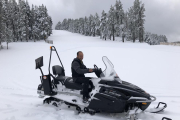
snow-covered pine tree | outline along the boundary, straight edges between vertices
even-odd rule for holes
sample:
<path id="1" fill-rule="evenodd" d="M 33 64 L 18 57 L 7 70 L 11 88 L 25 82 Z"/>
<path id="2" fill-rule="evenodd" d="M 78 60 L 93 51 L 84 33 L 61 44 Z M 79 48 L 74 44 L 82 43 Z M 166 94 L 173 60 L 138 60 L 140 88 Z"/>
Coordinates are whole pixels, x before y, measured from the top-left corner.
<path id="1" fill-rule="evenodd" d="M 165 35 L 161 35 L 153 34 L 149 32 L 146 32 L 144 36 L 144 41 L 149 44 L 152 45 L 159 45 L 161 41 L 162 42 L 168 42 L 168 41 Z"/>
<path id="2" fill-rule="evenodd" d="M 116 19 L 115 30 L 116 31 L 115 34 L 116 36 L 120 36 L 123 28 L 124 20 L 123 21 L 124 17 L 124 12 L 121 1 L 119 0 L 120 1 L 116 0 L 115 9 L 115 15 Z"/>
<path id="3" fill-rule="evenodd" d="M 59 21 L 55 27 L 55 30 L 60 30 L 61 28 L 61 22 Z"/>
<path id="4" fill-rule="evenodd" d="M 139 35 L 139 42 L 143 42 L 144 38 L 143 39 L 144 33 L 144 28 L 145 18 L 144 20 L 145 16 L 145 13 L 144 15 L 145 9 L 144 4 L 140 4 L 140 7 L 138 17 L 138 21 Z"/>
<path id="5" fill-rule="evenodd" d="M 105 39 L 105 41 L 108 33 L 107 17 L 107 15 L 103 9 L 101 17 L 100 30 L 101 36 L 100 37 L 101 39 Z"/>
<path id="6" fill-rule="evenodd" d="M 79 20 L 80 19 L 75 19 L 74 25 L 75 33 L 80 33 Z"/>
<path id="7" fill-rule="evenodd" d="M 84 22 L 84 31 L 86 33 L 84 33 L 86 37 L 89 33 L 88 27 L 89 23 L 88 19 L 85 15 Z"/>
<path id="8" fill-rule="evenodd" d="M 19 16 L 18 15 L 19 9 L 16 1 L 15 0 L 11 0 L 9 1 L 10 7 L 10 13 L 9 11 L 10 17 L 10 26 L 13 33 L 13 40 L 15 43 L 18 39 L 18 18 Z"/>
<path id="9" fill-rule="evenodd" d="M 68 30 L 67 27 L 68 29 L 67 24 L 67 19 L 64 19 L 62 23 L 63 29 L 64 30 Z"/>
<path id="10" fill-rule="evenodd" d="M 52 26 L 53 24 L 52 19 L 48 14 L 47 19 L 48 22 L 47 31 L 49 37 L 52 33 Z"/>
<path id="11" fill-rule="evenodd" d="M 91 14 L 88 19 L 88 36 L 91 36 L 93 32 L 93 15 Z"/>
<path id="12" fill-rule="evenodd" d="M 115 26 L 117 22 L 116 21 L 116 16 L 114 7 L 111 5 L 111 7 L 109 11 L 108 18 L 108 28 L 109 32 L 108 30 L 108 35 L 111 41 L 111 36 L 113 36 L 113 41 L 115 41 Z"/>
<path id="13" fill-rule="evenodd" d="M 69 30 L 70 32 L 74 33 L 74 20 L 72 18 L 70 24 L 69 24 Z M 60 26 L 62 26 L 60 25 Z M 60 28 L 62 28 L 60 27 Z M 60 30 L 61 30 L 61 29 Z"/>
<path id="14" fill-rule="evenodd" d="M 0 28 L 1 32 L 1 43 L 6 41 L 6 26 L 7 12 L 7 7 L 6 9 L 7 5 L 5 4 L 7 4 L 5 0 L 1 0 L 1 6 L 2 4 L 1 13 L 1 30 Z"/>
<path id="15" fill-rule="evenodd" d="M 35 43 L 36 41 L 35 36 L 36 32 L 35 34 L 36 29 L 37 29 L 35 25 L 36 21 L 36 17 L 34 5 L 32 3 L 31 14 L 30 25 L 31 29 L 30 33 L 31 39 L 33 39 Z"/>
<path id="16" fill-rule="evenodd" d="M 80 28 L 80 34 L 84 35 L 84 18 L 80 18 L 79 21 L 79 28 L 80 26 L 79 30 Z"/>
<path id="17" fill-rule="evenodd" d="M 134 8 L 132 7 L 130 7 L 128 11 L 128 19 L 129 17 L 128 21 L 128 25 L 129 29 L 128 27 L 129 31 L 128 29 L 129 34 L 128 32 L 129 35 L 128 36 L 129 38 L 127 39 L 133 40 L 134 43 L 137 37 L 136 36 L 137 31 L 136 22 L 136 17 L 134 13 Z"/>
<path id="18" fill-rule="evenodd" d="M 45 5 L 46 15 L 47 15 L 48 27 L 47 32 L 49 37 L 52 33 L 52 27 L 53 23 L 52 18 L 48 15 L 48 11 Z"/>
<path id="19" fill-rule="evenodd" d="M 28 1 L 29 0 L 26 0 L 25 7 L 26 7 L 25 16 L 25 25 L 26 29 L 25 27 L 26 31 L 26 39 L 27 43 L 30 38 L 30 36 L 31 26 L 30 28 L 31 24 L 30 22 L 31 18 L 31 14 L 30 7 Z"/>
<path id="20" fill-rule="evenodd" d="M 34 31 L 34 37 L 36 40 L 40 40 L 40 31 L 41 33 L 40 29 L 39 25 L 40 27 L 40 20 L 39 13 L 39 9 L 36 5 L 35 7 L 35 11 L 33 12 L 35 12 L 34 19 L 34 23 L 33 27 Z"/>
<path id="21" fill-rule="evenodd" d="M 95 16 L 92 16 L 91 23 L 91 35 L 95 37 L 96 33 L 96 23 Z"/>
<path id="22" fill-rule="evenodd" d="M 3 16 L 2 9 L 2 0 L 0 0 L 0 48 L 1 50 L 2 37 L 3 36 L 2 33 L 3 35 L 2 30 L 2 14 Z"/>
<path id="23" fill-rule="evenodd" d="M 10 12 L 10 3 L 9 5 L 8 0 L 2 0 L 2 41 L 7 43 L 7 50 L 8 48 L 8 43 L 9 43 L 13 40 L 13 36 L 11 28 L 10 19 L 11 19 Z"/>
<path id="24" fill-rule="evenodd" d="M 125 36 L 127 41 L 129 37 L 129 28 L 128 30 L 129 26 L 128 20 L 129 18 L 128 17 L 128 13 L 126 11 L 124 14 L 124 19 L 123 17 L 124 21 L 124 25 L 122 29 L 122 39 L 123 43 L 124 41 Z"/>
<path id="25" fill-rule="evenodd" d="M 95 35 L 98 35 L 99 37 L 100 33 L 100 18 L 98 14 L 96 12 L 95 16 L 94 20 L 95 18 Z"/>
<path id="26" fill-rule="evenodd" d="M 142 4 L 139 0 L 135 0 L 133 5 L 129 10 L 129 15 L 128 13 L 130 20 L 130 29 L 132 36 L 133 41 L 134 43 L 136 39 L 139 38 L 139 41 L 142 42 L 143 42 L 144 26 L 144 21 L 145 21 L 144 17 L 145 17 L 144 13 L 145 11 L 144 4 Z"/>
<path id="27" fill-rule="evenodd" d="M 70 31 L 70 27 L 71 23 L 72 22 L 70 18 L 69 18 L 67 22 L 68 26 L 68 31 Z"/>
<path id="28" fill-rule="evenodd" d="M 19 27 L 19 39 L 22 41 L 26 39 L 26 34 L 27 36 L 26 29 L 26 4 L 24 0 L 19 0 L 19 19 L 18 23 Z"/>
<path id="29" fill-rule="evenodd" d="M 48 18 L 47 9 L 43 6 L 45 5 L 43 5 L 39 7 L 40 13 L 40 18 L 41 16 L 40 20 L 41 24 L 40 28 L 41 32 L 41 39 L 45 39 L 44 40 L 48 37 Z"/>
<path id="30" fill-rule="evenodd" d="M 139 17 L 138 17 L 140 9 L 140 1 L 139 0 L 135 0 L 132 9 L 133 7 L 133 16 L 134 28 L 133 37 L 133 41 L 134 43 L 136 39 L 139 38 L 139 27 L 138 29 L 139 23 Z"/>
<path id="31" fill-rule="evenodd" d="M 6 38 L 7 50 L 8 48 L 8 44 L 13 41 L 13 32 L 10 28 L 6 27 L 5 30 L 6 30 L 5 34 L 6 32 Z"/>
<path id="32" fill-rule="evenodd" d="M 40 39 L 44 39 L 44 27 L 43 22 L 44 24 L 43 20 L 44 22 L 43 13 L 43 6 L 39 6 L 38 9 L 38 22 L 39 22 L 38 26 L 40 34 Z"/>

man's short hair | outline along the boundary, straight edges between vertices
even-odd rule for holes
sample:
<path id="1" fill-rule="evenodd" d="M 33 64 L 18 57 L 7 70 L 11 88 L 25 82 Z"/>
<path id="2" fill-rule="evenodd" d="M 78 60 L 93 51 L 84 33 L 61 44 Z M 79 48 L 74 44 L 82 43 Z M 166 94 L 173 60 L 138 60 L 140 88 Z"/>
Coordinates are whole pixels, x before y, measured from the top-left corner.
<path id="1" fill-rule="evenodd" d="M 79 53 L 82 53 L 82 51 L 78 51 L 77 54 L 78 57 Z"/>

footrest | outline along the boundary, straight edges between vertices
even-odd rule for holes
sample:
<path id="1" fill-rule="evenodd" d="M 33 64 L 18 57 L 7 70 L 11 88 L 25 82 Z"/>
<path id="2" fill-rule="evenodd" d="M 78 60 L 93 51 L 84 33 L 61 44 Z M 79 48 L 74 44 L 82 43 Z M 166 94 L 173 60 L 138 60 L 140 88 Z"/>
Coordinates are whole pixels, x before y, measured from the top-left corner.
<path id="1" fill-rule="evenodd" d="M 167 104 L 162 102 L 159 102 L 157 106 L 158 107 L 147 109 L 149 110 L 145 110 L 147 111 L 145 112 L 156 113 L 163 111 L 167 106 Z M 165 106 L 162 106 L 163 105 Z"/>
<path id="2" fill-rule="evenodd" d="M 163 116 L 162 120 L 172 120 L 172 119 L 164 117 Z"/>
<path id="3" fill-rule="evenodd" d="M 164 104 L 164 108 L 168 107 L 167 106 L 167 104 L 163 102 L 159 102 L 157 107 L 155 108 L 160 108 L 158 107 L 162 104 Z"/>

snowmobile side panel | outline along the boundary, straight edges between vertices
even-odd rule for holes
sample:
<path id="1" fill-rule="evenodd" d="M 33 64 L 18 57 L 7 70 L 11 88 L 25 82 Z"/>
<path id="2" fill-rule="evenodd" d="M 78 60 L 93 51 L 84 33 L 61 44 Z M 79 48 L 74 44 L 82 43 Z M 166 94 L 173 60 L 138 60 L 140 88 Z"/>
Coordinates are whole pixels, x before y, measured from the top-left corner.
<path id="1" fill-rule="evenodd" d="M 120 113 L 124 111 L 126 105 L 126 101 L 121 99 L 117 99 L 117 98 L 106 95 L 104 94 L 98 93 L 94 95 L 94 99 L 92 99 L 88 107 L 88 108 L 96 111 L 105 112 L 116 113 Z"/>
<path id="2" fill-rule="evenodd" d="M 102 89 L 99 90 L 99 92 L 110 96 L 115 97 L 118 99 L 127 100 L 130 98 L 118 90 L 117 89 L 105 87 L 104 86 L 100 88 Z"/>

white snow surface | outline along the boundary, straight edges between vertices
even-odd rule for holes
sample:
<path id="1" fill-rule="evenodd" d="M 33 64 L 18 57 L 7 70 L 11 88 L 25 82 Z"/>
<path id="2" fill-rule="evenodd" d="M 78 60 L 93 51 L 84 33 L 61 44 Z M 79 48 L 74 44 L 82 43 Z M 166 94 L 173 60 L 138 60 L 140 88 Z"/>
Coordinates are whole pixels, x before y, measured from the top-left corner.
<path id="1" fill-rule="evenodd" d="M 140 87 L 152 95 L 157 97 L 156 101 L 149 106 L 154 108 L 158 102 L 166 102 L 167 104 L 165 111 L 158 114 L 146 113 L 141 113 L 137 118 L 144 120 L 160 120 L 164 117 L 168 117 L 174 120 L 180 120 L 180 47 L 159 45 L 155 46 L 151 46 L 145 43 L 136 43 L 126 42 L 124 43 L 116 41 L 115 42 L 102 40 L 98 37 L 89 37 L 65 31 L 54 31 L 49 40 L 53 40 L 54 45 L 59 53 L 63 64 L 65 68 L 65 72 L 67 76 L 71 76 L 71 62 L 76 56 L 77 51 L 83 51 L 84 55 L 84 63 L 87 67 L 92 68 L 94 64 L 103 69 L 106 69 L 102 61 L 102 56 L 107 56 L 114 66 L 117 73 L 122 80 L 132 83 Z M 125 114 L 116 114 L 98 113 L 93 116 L 81 113 L 80 115 L 76 115 L 73 108 L 68 109 L 65 105 L 60 108 L 56 108 L 49 105 L 43 105 L 43 99 L 37 97 L 37 88 L 40 83 L 39 75 L 41 75 L 39 70 L 35 70 L 35 59 L 41 56 L 44 56 L 44 65 L 42 68 L 44 74 L 48 74 L 48 64 L 51 45 L 41 41 L 37 42 L 18 42 L 9 44 L 9 50 L 4 49 L 0 51 L 0 120 L 102 120 L 126 120 L 123 116 Z M 59 63 L 55 53 L 53 54 L 52 65 L 58 65 Z M 85 75 L 95 77 L 94 73 Z"/>

